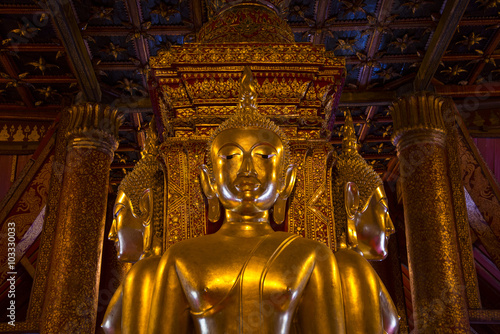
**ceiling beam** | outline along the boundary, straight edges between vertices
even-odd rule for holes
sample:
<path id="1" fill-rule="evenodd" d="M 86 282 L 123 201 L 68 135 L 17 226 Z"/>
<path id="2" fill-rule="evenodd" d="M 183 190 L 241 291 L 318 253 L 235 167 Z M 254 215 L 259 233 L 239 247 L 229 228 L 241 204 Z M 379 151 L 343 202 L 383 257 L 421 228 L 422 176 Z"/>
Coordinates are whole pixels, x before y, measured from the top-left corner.
<path id="1" fill-rule="evenodd" d="M 65 50 L 64 46 L 55 44 L 43 43 L 20 43 L 12 45 L 2 46 L 3 49 L 16 52 L 54 52 L 63 51 Z"/>
<path id="2" fill-rule="evenodd" d="M 82 36 L 127 36 L 131 33 L 131 29 L 127 27 L 123 26 L 107 26 L 103 27 L 99 26 L 88 26 L 86 30 L 82 32 Z M 174 26 L 162 25 L 160 26 L 152 26 L 147 32 L 152 35 L 185 35 L 192 32 L 192 28 L 185 26 Z"/>
<path id="3" fill-rule="evenodd" d="M 435 21 L 430 18 L 408 18 L 404 19 L 395 19 L 390 26 L 392 30 L 405 29 L 414 29 L 431 27 L 435 25 Z M 328 30 L 333 32 L 348 31 L 362 31 L 368 29 L 370 26 L 367 20 L 339 20 L 329 25 Z M 493 17 L 483 18 L 471 17 L 461 19 L 459 25 L 462 26 L 494 26 L 500 23 L 500 19 Z M 304 24 L 300 25 L 295 25 L 291 26 L 292 32 L 297 33 L 303 33 L 312 29 L 307 25 Z"/>
<path id="4" fill-rule="evenodd" d="M 35 5 L 19 5 L 15 4 L 7 5 L 3 4 L 1 5 L 0 6 L 0 14 L 3 15 L 29 15 L 45 13 L 47 12 L 39 6 Z"/>
<path id="5" fill-rule="evenodd" d="M 324 24 L 328 17 L 328 9 L 330 1 L 320 0 L 316 0 L 315 12 L 316 22 L 316 27 L 318 27 L 321 29 L 317 29 L 313 37 L 313 43 L 316 44 L 323 44 L 324 42 L 325 33 L 323 28 Z"/>
<path id="6" fill-rule="evenodd" d="M 435 74 L 442 59 L 465 11 L 470 0 L 447 0 L 445 7 L 436 29 L 434 32 L 416 77 L 413 83 L 413 87 L 415 91 L 419 91 L 428 89 L 430 83 Z"/>
<path id="7" fill-rule="evenodd" d="M 358 141 L 359 143 L 363 143 L 369 131 L 369 128 L 371 125 L 369 121 L 371 120 L 378 110 L 380 108 L 377 106 L 372 106 L 374 105 L 370 106 L 366 109 L 366 117 L 367 123 L 363 124 L 358 137 Z"/>
<path id="8" fill-rule="evenodd" d="M 377 59 L 377 62 L 382 63 L 419 63 L 423 59 L 414 53 L 409 55 L 387 55 Z M 461 54 L 445 55 L 440 59 L 444 62 L 452 62 L 465 61 L 480 60 L 484 57 L 475 53 L 473 54 Z M 349 56 L 345 58 L 346 60 L 346 64 L 358 64 L 362 62 L 355 56 Z M 495 60 L 500 58 L 500 54 L 494 54 L 490 56 Z M 419 66 L 422 68 L 422 65 Z"/>
<path id="9" fill-rule="evenodd" d="M 141 0 L 125 0 L 124 3 L 130 18 L 130 22 L 134 28 L 138 30 L 142 30 L 142 25 Z M 149 58 L 149 50 L 146 39 L 141 35 L 139 37 L 134 39 L 133 41 L 138 58 L 141 64 L 141 66 L 145 66 L 148 62 Z M 142 75 L 142 84 L 144 88 L 147 88 L 146 76 Z"/>
<path id="10" fill-rule="evenodd" d="M 37 76 L 27 77 L 21 80 L 26 83 L 37 84 L 55 84 L 76 83 L 77 79 L 67 76 L 50 76 L 46 75 L 48 76 Z M 0 83 L 6 83 L 11 81 L 10 79 L 0 78 Z"/>
<path id="11" fill-rule="evenodd" d="M 373 59 L 379 48 L 381 40 L 383 35 L 378 30 L 374 30 L 367 41 L 366 54 L 367 59 Z M 378 22 L 382 22 L 386 20 L 389 15 L 390 15 L 394 0 L 381 0 L 378 5 L 378 9 L 376 14 L 376 18 Z M 366 87 L 370 80 L 373 70 L 373 66 L 363 66 L 360 71 L 359 76 L 358 86 L 362 88 Z"/>
<path id="12" fill-rule="evenodd" d="M 377 124 L 378 123 L 392 123 L 393 121 L 391 117 L 380 117 L 376 119 Z M 357 125 L 358 124 L 365 124 L 366 122 L 366 120 L 365 119 L 358 116 L 356 117 L 352 117 L 353 119 L 353 124 Z M 338 125 L 336 124 L 342 125 L 340 124 L 345 124 L 345 118 L 343 117 L 338 117 L 335 120 L 335 124 Z"/>
<path id="13" fill-rule="evenodd" d="M 99 84 L 92 65 L 90 57 L 82 37 L 70 1 L 47 0 L 46 4 L 47 8 L 52 17 L 54 26 L 58 32 L 66 51 L 68 59 L 70 60 L 74 73 L 85 98 L 89 102 L 100 102 L 102 94 Z"/>
<path id="14" fill-rule="evenodd" d="M 464 97 L 464 98 L 468 97 L 474 99 L 475 96 L 479 104 L 482 100 L 486 102 L 487 98 L 494 96 L 500 96 L 500 82 L 486 82 L 486 83 L 474 85 L 453 85 L 435 86 L 434 89 L 438 94 L 455 98 Z"/>
<path id="15" fill-rule="evenodd" d="M 397 96 L 396 92 L 394 90 L 386 91 L 358 91 L 344 90 L 340 98 L 339 106 L 343 107 L 358 106 L 373 106 L 382 105 L 382 106 L 391 104 L 392 102 L 396 100 Z"/>
<path id="16" fill-rule="evenodd" d="M 493 53 L 496 49 L 500 43 L 500 29 L 497 29 L 493 37 L 488 45 L 484 51 L 482 58 L 485 59 L 492 56 Z M 484 60 L 481 60 L 475 67 L 471 72 L 471 73 L 468 80 L 469 84 L 474 84 L 479 76 L 483 70 L 486 64 Z"/>
<path id="17" fill-rule="evenodd" d="M 0 105 L 0 120 L 16 120 L 23 119 L 21 120 L 45 121 L 54 121 L 62 108 L 61 106 L 53 106 L 43 107 L 29 108 L 18 106 Z"/>

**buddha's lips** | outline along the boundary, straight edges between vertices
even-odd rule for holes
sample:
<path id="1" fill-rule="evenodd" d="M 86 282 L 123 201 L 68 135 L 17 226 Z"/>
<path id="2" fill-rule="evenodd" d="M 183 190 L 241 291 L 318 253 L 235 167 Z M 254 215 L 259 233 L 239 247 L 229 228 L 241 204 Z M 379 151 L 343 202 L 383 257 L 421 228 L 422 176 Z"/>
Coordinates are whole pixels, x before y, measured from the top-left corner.
<path id="1" fill-rule="evenodd" d="M 239 191 L 253 191 L 257 190 L 260 186 L 260 184 L 259 180 L 253 177 L 245 177 L 243 178 L 238 178 L 234 184 L 235 188 Z"/>

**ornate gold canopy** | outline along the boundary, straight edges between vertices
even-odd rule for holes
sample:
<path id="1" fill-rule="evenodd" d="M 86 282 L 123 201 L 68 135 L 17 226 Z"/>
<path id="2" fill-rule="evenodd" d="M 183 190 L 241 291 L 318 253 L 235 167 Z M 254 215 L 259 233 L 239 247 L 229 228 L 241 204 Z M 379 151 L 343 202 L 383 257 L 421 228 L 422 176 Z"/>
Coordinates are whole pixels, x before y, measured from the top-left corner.
<path id="1" fill-rule="evenodd" d="M 298 166 L 298 177 L 293 197 L 289 204 L 289 214 L 285 229 L 309 238 L 321 241 L 335 249 L 337 243 L 331 201 L 330 153 L 332 149 L 328 141 L 330 134 L 328 124 L 332 119 L 332 111 L 338 102 L 345 74 L 345 60 L 325 51 L 324 46 L 293 42 L 293 34 L 272 5 L 262 2 L 237 2 L 228 5 L 199 32 L 199 39 L 203 42 L 175 46 L 151 59 L 151 86 L 156 88 L 152 93 L 154 110 L 158 115 L 162 143 L 161 148 L 167 169 L 168 201 L 165 222 L 165 248 L 180 240 L 209 233 L 214 227 L 207 224 L 205 199 L 202 195 L 198 181 L 198 166 L 205 162 L 205 149 L 207 141 L 215 129 L 238 109 L 241 73 L 246 65 L 251 69 L 259 102 L 258 112 L 268 117 L 278 125 L 290 141 L 292 163 Z"/>

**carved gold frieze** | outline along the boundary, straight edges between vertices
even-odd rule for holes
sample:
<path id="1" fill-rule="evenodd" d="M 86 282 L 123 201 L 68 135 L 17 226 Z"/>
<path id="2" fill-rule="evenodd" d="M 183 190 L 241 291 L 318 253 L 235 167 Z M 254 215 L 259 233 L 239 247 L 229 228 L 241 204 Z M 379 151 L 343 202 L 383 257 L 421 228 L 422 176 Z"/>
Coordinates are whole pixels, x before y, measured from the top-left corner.
<path id="1" fill-rule="evenodd" d="M 40 141 L 45 134 L 50 123 L 45 124 L 43 123 L 32 123 L 26 124 L 24 121 L 22 124 L 17 122 L 5 122 L 0 124 L 0 141 L 17 142 L 36 142 Z"/>
<path id="2" fill-rule="evenodd" d="M 249 43 L 206 44 L 196 43 L 172 48 L 151 59 L 152 73 L 151 80 L 157 84 L 157 99 L 153 102 L 160 112 L 166 136 L 178 136 L 182 137 L 205 136 L 205 131 L 194 130 L 199 126 L 204 125 L 217 126 L 235 112 L 238 101 L 240 75 L 244 66 L 249 66 L 254 74 L 256 91 L 259 98 L 259 113 L 268 116 L 281 126 L 291 126 L 296 127 L 290 139 L 328 139 L 327 124 L 340 94 L 345 70 L 345 60 L 335 57 L 322 46 L 310 44 L 266 44 L 253 42 Z"/>
<path id="3" fill-rule="evenodd" d="M 315 45 L 307 43 L 287 44 L 262 44 L 256 43 L 236 44 L 209 44 L 193 43 L 180 46 L 173 46 L 167 51 L 162 51 L 155 57 L 150 57 L 150 65 L 152 69 L 159 69 L 163 71 L 170 67 L 184 64 L 189 65 L 197 64 L 198 66 L 217 65 L 235 63 L 242 64 L 244 63 L 269 66 L 271 64 L 279 64 L 283 66 L 286 64 L 312 67 L 313 65 L 337 67 L 340 75 L 342 70 L 345 66 L 345 59 L 340 57 L 335 57 L 332 52 L 326 52 L 323 45 Z M 239 68 L 232 65 L 234 70 L 242 72 L 243 64 Z"/>

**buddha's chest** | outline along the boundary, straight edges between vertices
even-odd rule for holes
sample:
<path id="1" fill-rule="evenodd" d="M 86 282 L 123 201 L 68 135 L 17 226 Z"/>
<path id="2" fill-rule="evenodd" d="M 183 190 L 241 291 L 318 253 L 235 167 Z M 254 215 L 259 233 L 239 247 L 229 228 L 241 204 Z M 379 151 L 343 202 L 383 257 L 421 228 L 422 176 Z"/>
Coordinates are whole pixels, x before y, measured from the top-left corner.
<path id="1" fill-rule="evenodd" d="M 214 258 L 203 265 L 195 265 L 180 272 L 181 281 L 192 312 L 203 317 L 223 311 L 233 314 L 257 312 L 280 313 L 294 309 L 309 278 L 312 269 L 306 258 L 296 256 L 292 258 L 274 254 L 255 253 L 250 256 L 247 252 L 234 251 L 225 254 L 222 259 L 220 254 L 214 254 Z"/>

